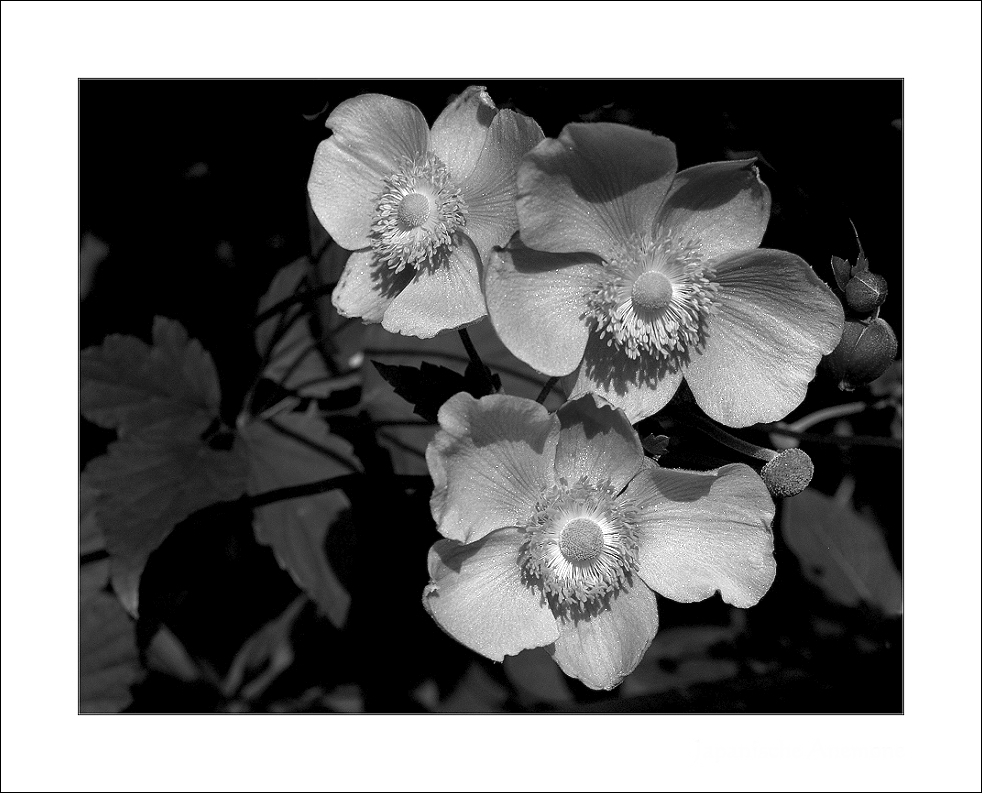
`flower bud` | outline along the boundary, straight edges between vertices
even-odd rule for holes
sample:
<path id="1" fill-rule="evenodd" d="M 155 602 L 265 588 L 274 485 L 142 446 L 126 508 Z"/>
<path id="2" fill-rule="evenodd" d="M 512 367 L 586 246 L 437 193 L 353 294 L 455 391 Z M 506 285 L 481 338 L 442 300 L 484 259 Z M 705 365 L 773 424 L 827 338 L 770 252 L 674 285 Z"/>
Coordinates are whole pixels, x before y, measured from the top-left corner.
<path id="1" fill-rule="evenodd" d="M 880 318 L 871 321 L 847 320 L 840 343 L 831 354 L 825 357 L 823 365 L 839 382 L 840 390 L 850 390 L 868 384 L 884 373 L 896 357 L 898 346 L 896 335 L 888 323 Z"/>
<path id="2" fill-rule="evenodd" d="M 778 453 L 774 458 L 764 465 L 761 471 L 761 476 L 771 495 L 776 498 L 786 498 L 796 495 L 804 490 L 810 482 L 814 473 L 814 466 L 808 454 L 798 448 L 791 448 Z"/>
<path id="3" fill-rule="evenodd" d="M 844 290 L 848 307 L 858 313 L 870 313 L 879 306 L 883 304 L 886 299 L 888 290 L 886 278 L 867 270 L 858 273 L 849 280 Z"/>

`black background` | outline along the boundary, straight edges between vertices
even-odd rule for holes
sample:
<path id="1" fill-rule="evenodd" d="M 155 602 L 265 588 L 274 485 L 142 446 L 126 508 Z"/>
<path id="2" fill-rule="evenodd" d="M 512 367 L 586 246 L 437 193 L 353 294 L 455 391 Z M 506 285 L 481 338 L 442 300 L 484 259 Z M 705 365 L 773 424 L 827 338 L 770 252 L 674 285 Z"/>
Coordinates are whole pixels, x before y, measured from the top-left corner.
<path id="1" fill-rule="evenodd" d="M 761 155 L 761 173 L 775 200 L 764 246 L 797 252 L 831 285 L 830 255 L 855 258 L 854 221 L 873 269 L 888 279 L 891 295 L 882 312 L 902 340 L 902 83 L 898 81 L 473 81 L 84 81 L 80 83 L 80 229 L 106 241 L 111 249 L 81 307 L 81 347 L 97 344 L 110 332 L 148 337 L 154 315 L 176 318 L 212 353 L 220 374 L 225 411 L 233 418 L 257 363 L 248 322 L 276 270 L 309 251 L 306 181 L 327 113 L 346 98 L 370 91 L 414 101 L 431 123 L 453 95 L 472 84 L 485 85 L 495 102 L 535 117 L 550 138 L 571 121 L 602 120 L 628 123 L 669 137 L 676 143 L 680 168 L 750 152 Z M 618 700 L 577 687 L 579 708 L 607 710 L 821 712 L 900 711 L 900 626 L 864 610 L 835 607 L 795 574 L 795 557 L 778 542 L 778 581 L 767 597 L 750 612 L 740 651 L 748 658 L 766 658 L 778 671 L 636 700 Z M 277 685 L 281 697 L 310 684 L 359 683 L 368 710 L 401 712 L 421 709 L 408 693 L 429 675 L 449 688 L 474 657 L 435 628 L 418 603 L 425 578 L 425 548 L 436 538 L 423 498 L 383 507 L 371 523 L 410 521 L 418 528 L 385 547 L 385 539 L 359 540 L 356 532 L 339 532 L 332 554 L 356 559 L 351 625 L 340 633 L 313 614 L 301 622 L 298 661 Z M 252 538 L 248 513 L 232 520 L 225 512 L 220 521 L 198 516 L 183 524 L 150 560 L 141 589 L 143 641 L 162 618 L 193 652 L 223 670 L 245 638 L 284 608 L 297 592 L 289 578 Z M 833 493 L 845 465 L 857 478 L 856 501 L 874 510 L 897 563 L 901 563 L 900 454 L 896 450 L 858 449 L 846 460 L 820 449 L 815 487 Z M 210 710 L 223 705 L 212 691 L 151 675 L 137 690 L 133 710 Z M 719 599 L 685 607 L 662 600 L 662 625 L 727 621 Z M 855 398 L 818 379 L 798 413 Z M 114 435 L 82 421 L 82 465 L 103 451 Z M 845 626 L 844 636 L 828 637 L 814 629 L 816 617 Z M 857 432 L 888 435 L 888 424 L 870 419 Z M 869 639 L 861 650 L 853 639 L 859 633 Z"/>

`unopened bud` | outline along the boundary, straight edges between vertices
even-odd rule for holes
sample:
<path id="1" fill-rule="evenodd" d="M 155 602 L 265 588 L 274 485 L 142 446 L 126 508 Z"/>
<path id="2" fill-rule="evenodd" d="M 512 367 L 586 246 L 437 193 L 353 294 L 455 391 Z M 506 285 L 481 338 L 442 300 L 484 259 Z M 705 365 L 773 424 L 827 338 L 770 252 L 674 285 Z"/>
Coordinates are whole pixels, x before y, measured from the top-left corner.
<path id="1" fill-rule="evenodd" d="M 856 320 L 847 320 L 841 340 L 835 350 L 823 360 L 823 367 L 831 373 L 839 382 L 840 390 L 850 390 L 868 384 L 884 373 L 896 357 L 898 345 L 895 333 L 885 320 L 878 318 L 872 321 Z"/>
<path id="2" fill-rule="evenodd" d="M 885 302 L 888 290 L 886 278 L 867 270 L 857 274 L 849 280 L 844 290 L 848 307 L 856 312 L 865 314 L 870 313 Z"/>
<path id="3" fill-rule="evenodd" d="M 814 473 L 814 466 L 808 454 L 798 448 L 792 448 L 781 452 L 762 467 L 761 476 L 771 495 L 776 498 L 784 498 L 791 497 L 800 493 L 809 485 Z"/>

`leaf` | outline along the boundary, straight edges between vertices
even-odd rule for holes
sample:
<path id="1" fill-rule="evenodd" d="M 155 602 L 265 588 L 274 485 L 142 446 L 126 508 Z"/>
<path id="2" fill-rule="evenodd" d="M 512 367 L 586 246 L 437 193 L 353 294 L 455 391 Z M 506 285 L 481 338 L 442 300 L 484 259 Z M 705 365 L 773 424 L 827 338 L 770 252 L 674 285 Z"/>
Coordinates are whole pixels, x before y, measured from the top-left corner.
<path id="1" fill-rule="evenodd" d="M 862 601 L 889 615 L 902 614 L 902 582 L 879 528 L 849 508 L 810 488 L 785 502 L 781 525 L 783 537 L 799 560 L 806 578 L 819 586 L 830 599 L 848 606 L 856 606 Z"/>
<path id="2" fill-rule="evenodd" d="M 149 555 L 160 545 L 176 525 L 197 511 L 217 502 L 235 499 L 242 495 L 245 485 L 245 464 L 239 452 L 214 451 L 199 440 L 181 440 L 179 428 L 169 423 L 155 425 L 159 428 L 172 428 L 176 440 L 169 442 L 137 435 L 114 442 L 105 455 L 90 462 L 85 472 L 88 484 L 101 492 L 96 507 L 111 559 L 113 585 L 127 611 L 137 616 L 139 580 Z"/>
<path id="3" fill-rule="evenodd" d="M 375 367 L 383 378 L 392 385 L 396 393 L 412 405 L 414 413 L 430 422 L 436 423 L 439 409 L 446 401 L 459 392 L 467 390 L 467 382 L 464 376 L 450 369 L 423 361 L 418 369 L 412 366 L 390 365 L 373 361 Z"/>
<path id="4" fill-rule="evenodd" d="M 851 277 L 851 266 L 848 261 L 837 256 L 831 256 L 831 263 L 836 283 L 840 291 L 844 291 Z"/>
<path id="5" fill-rule="evenodd" d="M 196 340 L 191 340 L 179 322 L 156 316 L 153 326 L 153 346 L 133 336 L 111 335 L 100 346 L 87 348 L 81 352 L 81 412 L 89 420 L 103 427 L 116 429 L 122 438 L 137 432 L 189 439 L 197 437 L 218 417 L 220 401 L 219 381 L 211 357 Z"/>
<path id="6" fill-rule="evenodd" d="M 325 541 L 330 528 L 341 512 L 350 507 L 350 502 L 340 490 L 268 504 L 255 509 L 254 528 L 258 541 L 272 548 L 278 561 L 338 628 L 345 622 L 350 604 L 350 596 L 338 579 L 326 556 Z M 317 415 L 289 413 L 278 417 L 275 422 L 255 421 L 240 429 L 242 446 L 249 463 L 247 490 L 251 496 L 285 487 L 310 483 L 361 470 L 348 441 L 329 434 L 326 423 Z"/>
<path id="7" fill-rule="evenodd" d="M 79 619 L 80 647 L 79 710 L 83 713 L 116 713 L 128 706 L 132 700 L 130 688 L 140 675 L 139 657 L 136 642 L 135 627 L 114 595 L 104 592 L 95 592 L 81 602 Z"/>

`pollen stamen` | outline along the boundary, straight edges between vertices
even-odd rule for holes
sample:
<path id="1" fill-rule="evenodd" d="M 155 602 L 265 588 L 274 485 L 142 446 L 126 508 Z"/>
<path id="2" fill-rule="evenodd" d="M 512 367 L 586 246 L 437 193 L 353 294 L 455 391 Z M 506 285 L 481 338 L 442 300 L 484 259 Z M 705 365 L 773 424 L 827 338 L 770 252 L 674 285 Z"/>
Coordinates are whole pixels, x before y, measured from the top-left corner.
<path id="1" fill-rule="evenodd" d="M 442 266 L 453 246 L 455 232 L 466 224 L 467 209 L 458 189 L 452 182 L 446 167 L 435 155 L 427 154 L 421 160 L 404 162 L 400 170 L 385 179 L 383 191 L 378 199 L 370 235 L 372 247 L 377 261 L 397 272 L 408 266 L 415 268 Z"/>
<path id="2" fill-rule="evenodd" d="M 541 587 L 547 598 L 558 609 L 589 604 L 620 588 L 638 565 L 636 510 L 632 504 L 618 499 L 609 481 L 593 485 L 584 478 L 570 486 L 562 479 L 559 485 L 548 489 L 542 494 L 532 518 L 525 528 L 526 537 L 520 553 L 519 564 L 532 583 Z"/>
<path id="3" fill-rule="evenodd" d="M 699 240 L 678 241 L 670 229 L 659 229 L 654 239 L 646 237 L 633 242 L 605 265 L 603 278 L 587 295 L 587 309 L 583 316 L 609 347 L 616 347 L 633 360 L 647 354 L 662 361 L 680 357 L 701 343 L 705 334 L 705 322 L 714 309 L 713 301 L 719 286 L 713 280 L 713 268 L 702 259 Z"/>

